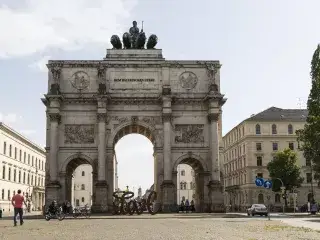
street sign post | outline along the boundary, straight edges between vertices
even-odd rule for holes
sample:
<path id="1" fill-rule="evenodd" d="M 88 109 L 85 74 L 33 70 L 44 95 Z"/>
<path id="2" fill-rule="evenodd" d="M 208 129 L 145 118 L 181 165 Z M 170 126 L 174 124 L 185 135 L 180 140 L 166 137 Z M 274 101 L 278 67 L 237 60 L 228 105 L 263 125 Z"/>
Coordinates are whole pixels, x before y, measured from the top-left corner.
<path id="1" fill-rule="evenodd" d="M 261 187 L 264 185 L 264 179 L 262 178 L 256 178 L 255 181 L 256 186 Z"/>

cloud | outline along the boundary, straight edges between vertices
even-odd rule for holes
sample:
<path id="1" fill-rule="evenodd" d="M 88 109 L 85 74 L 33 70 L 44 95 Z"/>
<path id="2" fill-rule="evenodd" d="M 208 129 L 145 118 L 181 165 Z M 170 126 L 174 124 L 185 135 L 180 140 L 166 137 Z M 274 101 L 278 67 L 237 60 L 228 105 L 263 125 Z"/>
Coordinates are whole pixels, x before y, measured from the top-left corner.
<path id="1" fill-rule="evenodd" d="M 42 72 L 46 72 L 48 71 L 46 65 L 48 62 L 48 60 L 52 57 L 48 56 L 43 56 L 41 59 L 29 65 L 29 67 L 36 70 L 40 70 Z"/>
<path id="2" fill-rule="evenodd" d="M 51 48 L 58 48 L 64 50 L 73 50 L 80 49 L 85 45 L 89 43 L 103 43 L 109 46 L 109 40 L 112 34 L 119 34 L 123 29 L 131 24 L 130 16 L 130 12 L 136 3 L 136 0 L 57 0 L 25 0 L 25 7 L 13 9 L 3 5 L 0 6 L 0 28 L 3 33 L 0 39 L 0 58 L 28 56 L 37 52 L 43 52 Z"/>
<path id="3" fill-rule="evenodd" d="M 10 113 L 6 115 L 5 115 L 1 113 L 0 114 L 0 121 L 6 124 L 16 123 L 19 117 L 15 114 L 14 113 Z"/>

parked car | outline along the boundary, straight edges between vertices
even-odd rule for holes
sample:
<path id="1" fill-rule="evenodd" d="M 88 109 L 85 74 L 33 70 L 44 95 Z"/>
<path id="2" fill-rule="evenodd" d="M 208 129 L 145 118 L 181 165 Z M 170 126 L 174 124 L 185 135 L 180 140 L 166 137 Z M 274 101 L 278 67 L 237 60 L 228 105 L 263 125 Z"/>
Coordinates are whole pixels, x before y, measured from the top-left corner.
<path id="1" fill-rule="evenodd" d="M 268 211 L 267 207 L 263 204 L 254 204 L 248 209 L 247 210 L 247 215 L 250 216 L 250 215 L 253 216 L 257 215 L 264 216 L 262 215 L 267 216 L 268 216 Z"/>

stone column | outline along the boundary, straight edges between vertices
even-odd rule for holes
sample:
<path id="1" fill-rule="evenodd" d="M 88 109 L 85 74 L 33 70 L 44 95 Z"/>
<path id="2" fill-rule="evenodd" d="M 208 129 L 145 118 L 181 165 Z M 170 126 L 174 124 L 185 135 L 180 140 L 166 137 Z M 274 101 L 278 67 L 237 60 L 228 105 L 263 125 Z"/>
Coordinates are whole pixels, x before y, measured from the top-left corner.
<path id="1" fill-rule="evenodd" d="M 169 206 L 174 204 L 175 188 L 176 183 L 172 182 L 172 170 L 171 165 L 172 167 L 171 150 L 171 134 L 172 130 L 171 125 L 171 112 L 172 114 L 171 105 L 171 97 L 167 95 L 168 96 L 163 96 L 163 130 L 164 137 L 163 152 L 164 174 L 164 179 L 161 186 L 162 194 L 163 212 L 170 212 L 172 208 Z"/>
<path id="2" fill-rule="evenodd" d="M 106 115 L 106 109 L 103 103 L 98 102 L 98 112 L 97 116 L 98 126 L 98 180 L 95 185 L 96 190 L 95 195 L 95 201 L 92 207 L 92 212 L 107 212 L 108 209 L 107 204 L 108 190 L 108 186 L 106 178 Z"/>
<path id="3" fill-rule="evenodd" d="M 219 113 L 219 109 L 215 107 L 210 109 L 208 114 L 209 126 L 209 130 L 210 142 L 209 142 L 211 161 L 211 180 L 208 184 L 209 191 L 209 195 L 211 199 L 211 212 L 223 212 L 224 207 L 223 185 L 222 187 L 220 176 L 220 172 L 219 149 L 219 131 L 218 127 Z M 214 105 L 214 103 L 210 103 L 210 106 Z"/>
<path id="4" fill-rule="evenodd" d="M 106 118 L 106 113 L 98 113 L 97 117 L 98 121 L 98 182 L 99 180 L 101 182 L 106 181 L 106 122 L 105 124 Z"/>
<path id="5" fill-rule="evenodd" d="M 51 113 L 49 114 L 50 122 L 50 150 L 49 159 L 50 183 L 54 183 L 58 182 L 58 161 L 57 157 L 58 151 L 58 135 L 59 129 L 58 129 L 61 118 L 60 114 L 56 113 Z"/>
<path id="6" fill-rule="evenodd" d="M 54 200 L 58 200 L 59 198 L 60 184 L 58 177 L 58 148 L 59 126 L 61 119 L 61 117 L 59 113 L 50 113 L 48 114 L 50 121 L 50 142 L 49 159 L 47 159 L 49 170 L 49 178 L 47 183 L 46 181 L 46 205 L 48 205 Z"/>

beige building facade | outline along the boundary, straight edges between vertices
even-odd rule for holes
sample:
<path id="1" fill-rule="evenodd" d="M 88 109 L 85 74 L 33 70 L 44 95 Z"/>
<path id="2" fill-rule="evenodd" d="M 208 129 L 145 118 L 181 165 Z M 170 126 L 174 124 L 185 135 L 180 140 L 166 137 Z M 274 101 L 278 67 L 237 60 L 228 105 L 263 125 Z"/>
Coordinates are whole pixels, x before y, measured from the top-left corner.
<path id="1" fill-rule="evenodd" d="M 221 137 L 220 133 L 221 109 L 226 100 L 220 92 L 220 61 L 168 61 L 163 57 L 161 49 L 108 49 L 106 57 L 102 60 L 86 61 L 49 61 L 48 91 L 43 100 L 47 114 L 47 149 L 48 162 L 46 170 L 46 195 L 49 202 L 51 198 L 64 199 L 71 199 L 71 190 L 70 177 L 75 168 L 81 164 L 89 164 L 93 166 L 93 211 L 105 212 L 111 210 L 112 206 L 114 186 L 114 147 L 118 140 L 129 133 L 139 133 L 150 139 L 154 146 L 154 161 L 155 167 L 154 188 L 158 193 L 158 203 L 163 206 L 164 211 L 169 211 L 171 205 L 177 202 L 177 166 L 182 163 L 190 165 L 196 171 L 196 199 L 198 211 L 220 211 L 223 207 L 223 191 L 221 182 L 219 141 Z"/>
<path id="2" fill-rule="evenodd" d="M 5 213 L 14 211 L 11 204 L 11 198 L 16 194 L 18 190 L 21 190 L 26 199 L 31 211 L 34 210 L 40 210 L 44 204 L 45 198 L 45 167 L 46 161 L 45 150 L 32 142 L 8 126 L 1 122 L 0 123 L 0 207 Z"/>
<path id="3" fill-rule="evenodd" d="M 269 178 L 267 167 L 268 162 L 272 160 L 275 153 L 279 150 L 283 150 L 289 148 L 297 152 L 298 156 L 298 165 L 301 166 L 301 174 L 305 180 L 301 187 L 297 189 L 298 194 L 297 205 L 300 206 L 307 203 L 308 199 L 313 191 L 316 199 L 320 196 L 320 190 L 316 187 L 311 186 L 318 186 L 314 179 L 311 185 L 311 173 L 310 164 L 306 162 L 302 152 L 298 150 L 298 145 L 296 131 L 303 128 L 307 117 L 307 110 L 303 109 L 284 109 L 271 107 L 245 120 L 235 127 L 223 137 L 224 149 L 224 165 L 225 204 L 235 206 L 238 208 L 244 209 L 254 203 L 268 203 L 267 198 L 270 195 L 270 203 L 276 207 L 281 207 L 284 201 L 279 194 L 255 185 L 255 181 L 256 177 L 263 177 L 265 180 Z"/>
<path id="4" fill-rule="evenodd" d="M 195 178 L 195 173 L 193 169 L 188 165 L 184 164 L 180 164 L 177 168 L 178 175 L 177 180 L 177 203 L 180 204 L 182 200 L 184 201 L 189 200 L 190 203 L 193 200 L 195 202 L 196 185 Z"/>

